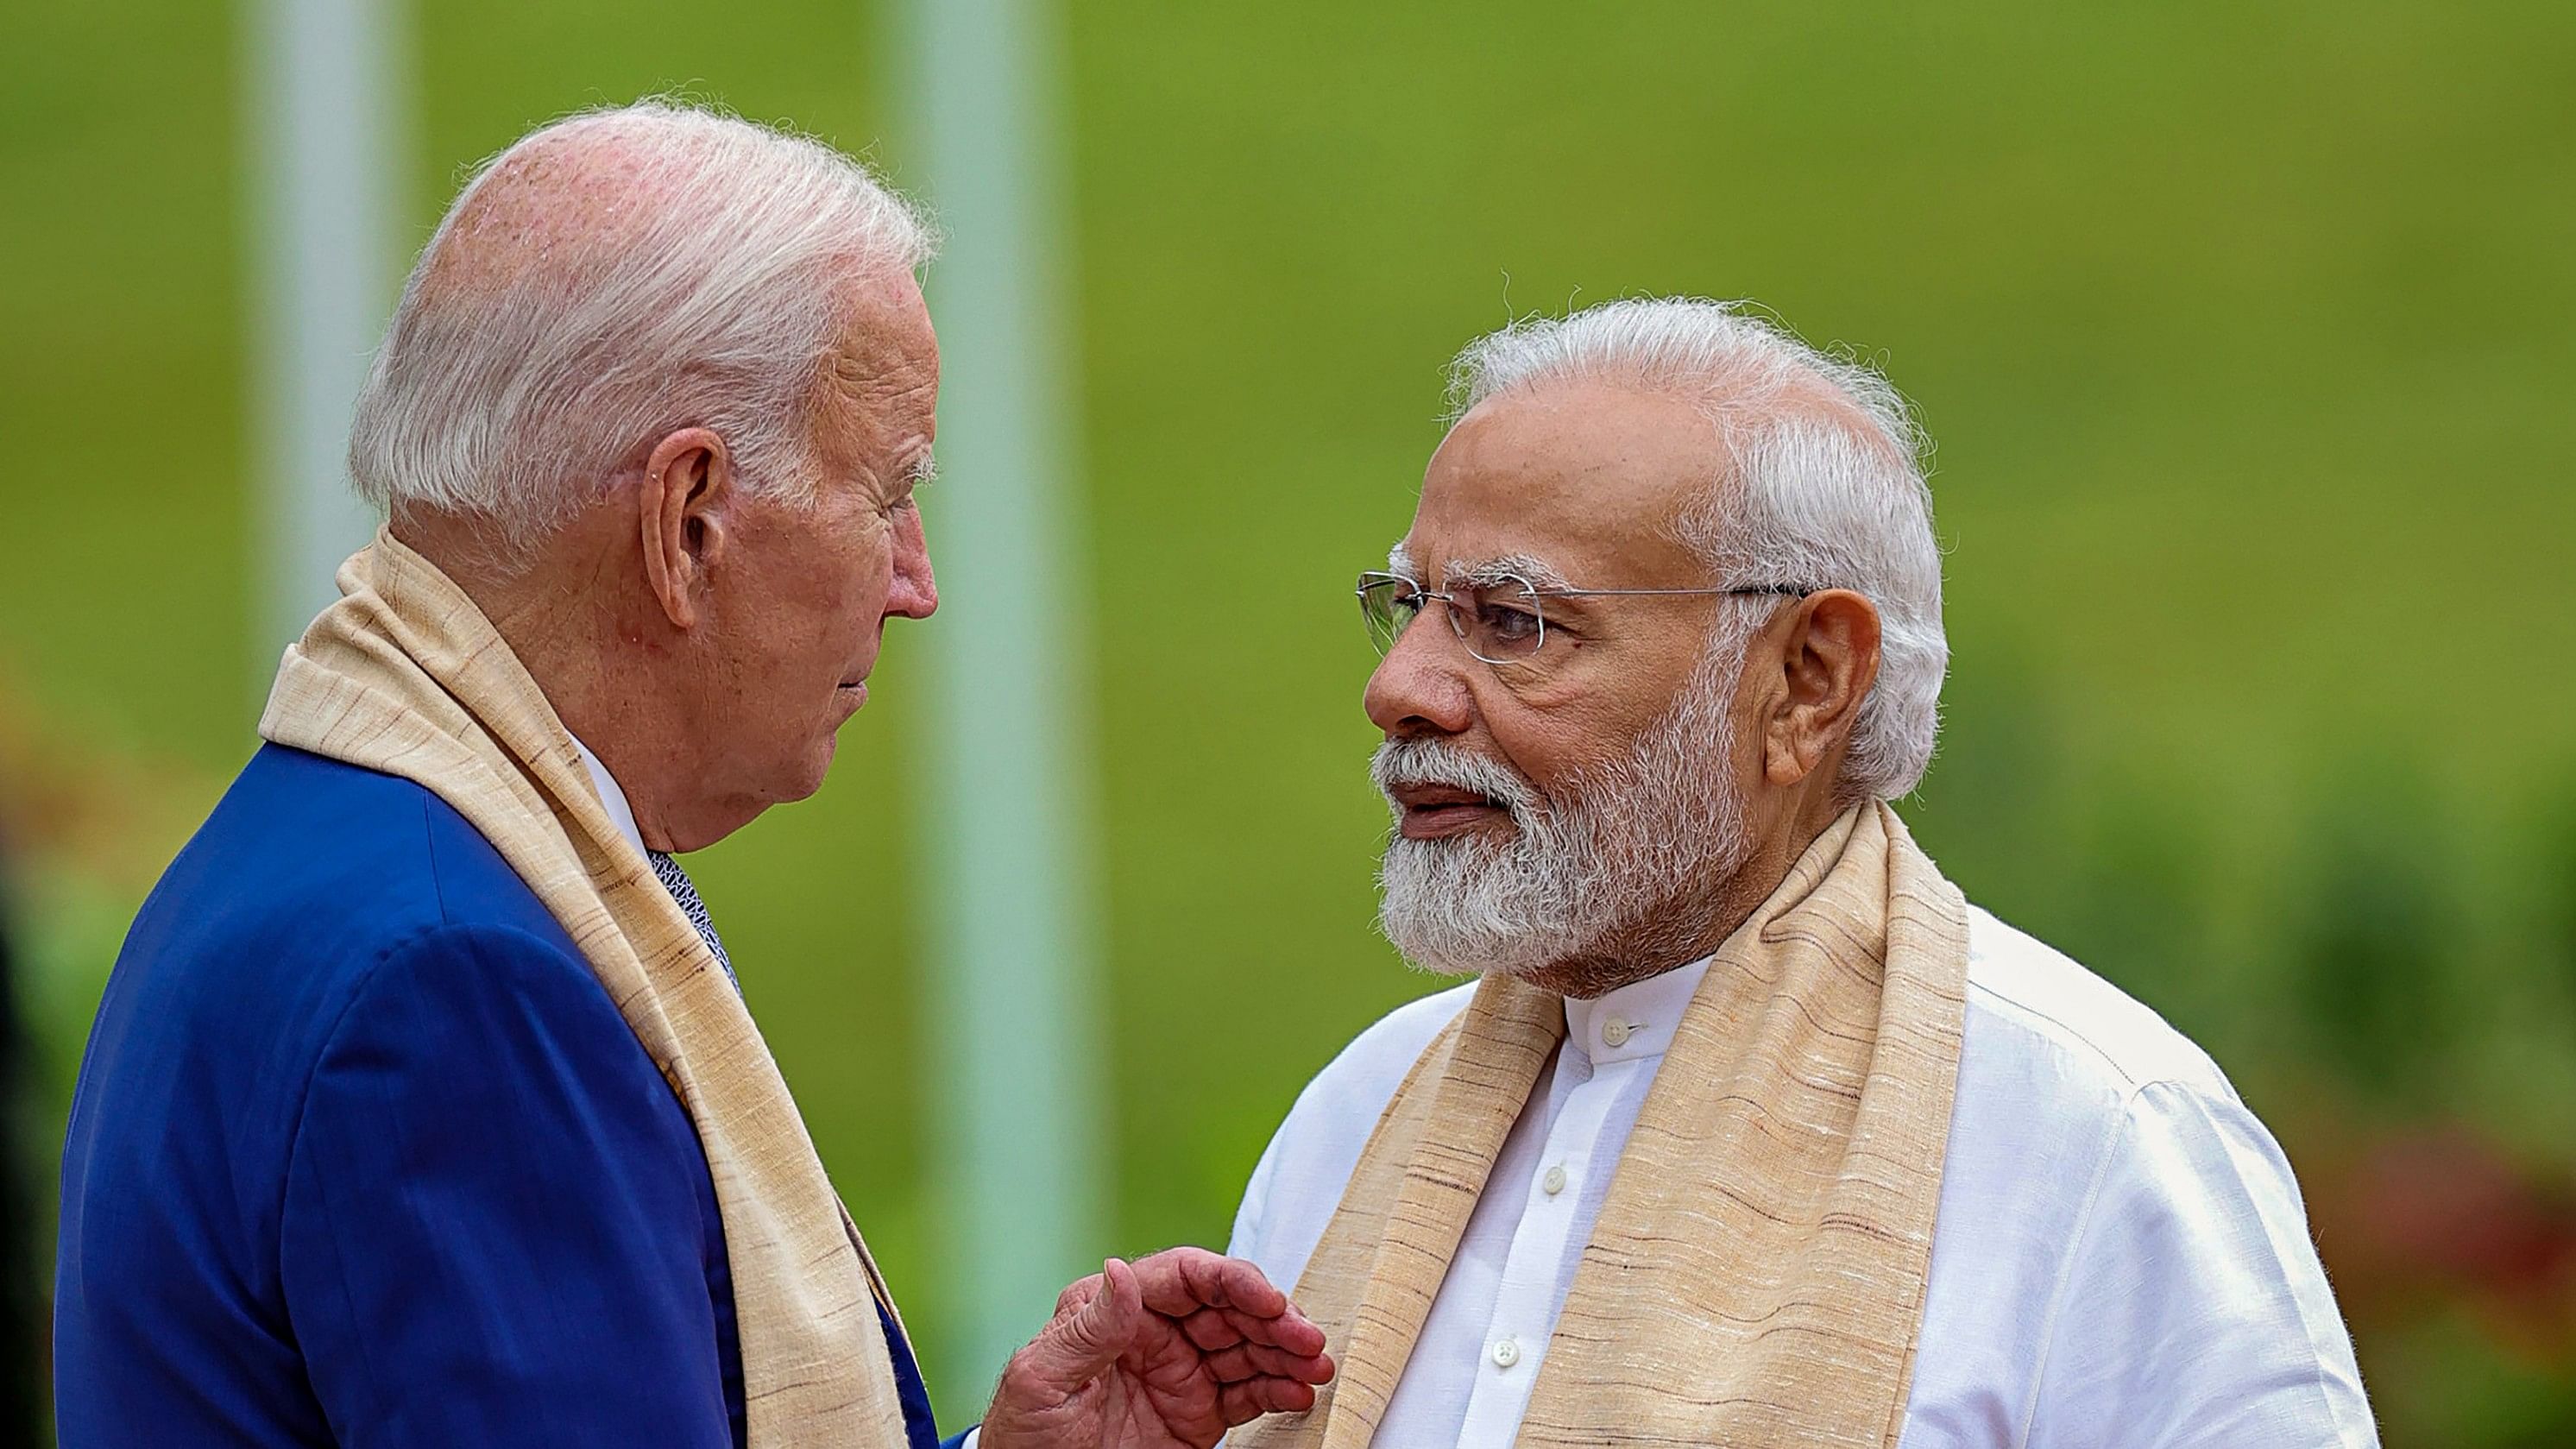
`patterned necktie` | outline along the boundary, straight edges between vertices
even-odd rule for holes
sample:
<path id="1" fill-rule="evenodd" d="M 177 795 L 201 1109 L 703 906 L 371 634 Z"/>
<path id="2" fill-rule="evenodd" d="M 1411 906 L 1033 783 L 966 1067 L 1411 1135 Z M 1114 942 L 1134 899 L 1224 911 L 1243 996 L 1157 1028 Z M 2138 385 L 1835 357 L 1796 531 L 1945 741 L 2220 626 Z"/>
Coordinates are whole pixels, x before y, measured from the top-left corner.
<path id="1" fill-rule="evenodd" d="M 647 857 L 657 878 L 689 920 L 739 994 L 741 990 L 739 980 L 711 921 L 709 914 L 692 881 L 674 857 L 666 853 L 647 850 Z"/>

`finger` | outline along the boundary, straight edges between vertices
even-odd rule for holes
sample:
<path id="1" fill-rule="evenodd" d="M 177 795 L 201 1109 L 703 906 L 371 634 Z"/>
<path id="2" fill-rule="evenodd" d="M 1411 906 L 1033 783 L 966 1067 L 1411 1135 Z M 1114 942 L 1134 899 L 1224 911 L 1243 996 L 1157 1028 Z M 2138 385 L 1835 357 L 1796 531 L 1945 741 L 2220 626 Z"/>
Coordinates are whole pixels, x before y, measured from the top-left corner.
<path id="1" fill-rule="evenodd" d="M 1329 1359 L 1322 1355 L 1301 1355 L 1265 1345 L 1244 1344 L 1206 1355 L 1203 1362 L 1208 1372 L 1221 1383 L 1232 1383 L 1260 1377 L 1277 1377 L 1318 1384 L 1329 1380 L 1332 1371 Z"/>
<path id="2" fill-rule="evenodd" d="M 1202 1310 L 1220 1317 L 1231 1332 L 1243 1340 L 1284 1348 L 1296 1353 L 1321 1353 L 1327 1345 L 1325 1332 L 1292 1307 L 1276 1317 L 1258 1317 L 1233 1308 Z M 1223 1342 L 1204 1341 L 1194 1332 L 1192 1340 L 1204 1348 L 1227 1346 Z M 1212 1330 L 1207 1330 L 1212 1340 L 1215 1336 Z"/>
<path id="3" fill-rule="evenodd" d="M 1201 1306 L 1232 1306 L 1228 1276 L 1221 1266 L 1229 1261 L 1203 1248 L 1176 1247 L 1149 1256 L 1136 1264 L 1147 1307 L 1170 1316 L 1183 1315 Z"/>
<path id="4" fill-rule="evenodd" d="M 1144 1324 L 1145 1315 L 1135 1275 L 1125 1263 L 1113 1258 L 1105 1263 L 1099 1287 L 1079 1309 L 1049 1324 L 1023 1353 L 1029 1371 L 1047 1387 L 1068 1394 L 1107 1369 L 1130 1344 Z"/>
<path id="5" fill-rule="evenodd" d="M 1276 1317 L 1267 1321 L 1272 1343 L 1297 1355 L 1321 1355 L 1327 1346 L 1327 1335 L 1321 1327 L 1315 1324 L 1292 1306 Z"/>
<path id="6" fill-rule="evenodd" d="M 1193 1247 L 1178 1247 L 1156 1254 L 1137 1264 L 1148 1307 L 1169 1316 L 1183 1315 L 1201 1306 L 1234 1308 L 1254 1317 L 1271 1318 L 1288 1309 L 1289 1299 L 1252 1263 Z"/>
<path id="7" fill-rule="evenodd" d="M 1103 1280 L 1102 1274 L 1093 1274 L 1068 1285 L 1060 1294 L 1055 1310 L 1055 1315 L 1060 1317 L 1076 1310 L 1090 1302 L 1097 1293 Z"/>
<path id="8" fill-rule="evenodd" d="M 1278 1378 L 1259 1378 L 1223 1387 L 1219 1399 L 1221 1412 L 1229 1426 L 1240 1425 L 1264 1414 L 1302 1412 L 1313 1408 L 1317 1391 L 1307 1384 Z"/>
<path id="9" fill-rule="evenodd" d="M 1190 1292 L 1199 1302 L 1214 1306 L 1235 1308 L 1258 1317 L 1273 1317 L 1288 1308 L 1288 1299 L 1257 1266 L 1245 1260 L 1221 1256 L 1200 1248 L 1169 1249 Z"/>
<path id="10" fill-rule="evenodd" d="M 1202 1351 L 1212 1351 L 1231 1347 L 1246 1342 L 1246 1337 L 1228 1316 L 1225 1310 L 1202 1308 L 1179 1319 L 1178 1325 L 1185 1336 Z"/>
<path id="11" fill-rule="evenodd" d="M 1136 1264 L 1146 1306 L 1180 1322 L 1193 1343 L 1204 1350 L 1222 1348 L 1242 1339 L 1276 1346 L 1301 1354 L 1322 1353 L 1327 1339 L 1254 1264 L 1192 1247 L 1179 1247 L 1155 1254 Z M 1226 1332 L 1220 1333 L 1211 1312 L 1221 1315 Z"/>
<path id="12" fill-rule="evenodd" d="M 1199 1265 L 1199 1272 L 1215 1279 L 1214 1289 L 1223 1297 L 1205 1300 L 1229 1305 L 1261 1317 L 1273 1317 L 1290 1309 L 1289 1296 L 1273 1285 L 1258 1266 L 1246 1260 L 1208 1255 L 1214 1262 Z"/>

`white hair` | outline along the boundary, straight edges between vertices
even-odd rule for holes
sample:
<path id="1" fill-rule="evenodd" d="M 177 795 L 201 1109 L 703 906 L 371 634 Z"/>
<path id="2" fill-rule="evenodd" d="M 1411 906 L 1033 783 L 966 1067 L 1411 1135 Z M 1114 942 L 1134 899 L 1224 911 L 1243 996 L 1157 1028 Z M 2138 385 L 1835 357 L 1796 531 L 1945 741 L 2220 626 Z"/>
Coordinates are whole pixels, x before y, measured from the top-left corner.
<path id="1" fill-rule="evenodd" d="M 1849 589 L 1870 599 L 1882 618 L 1880 671 L 1855 723 L 1843 781 L 1853 791 L 1889 800 L 1911 792 L 1932 758 L 1948 652 L 1941 611 L 1941 563 L 1924 463 L 1929 447 L 1901 394 L 1870 367 L 1818 351 L 1781 327 L 1727 302 L 1674 298 L 1615 300 L 1561 317 L 1520 321 L 1470 344 L 1451 366 L 1451 421 L 1497 394 L 1545 382 L 1586 379 L 1681 393 L 1710 412 L 1723 454 L 1719 485 L 1686 506 L 1675 526 L 1725 585 Z"/>
<path id="2" fill-rule="evenodd" d="M 383 510 L 432 509 L 488 519 L 504 552 L 515 552 L 569 518 L 605 479 L 669 432 L 700 425 L 721 436 L 748 491 L 808 497 L 813 401 L 850 307 L 846 283 L 884 268 L 916 272 L 936 249 L 927 218 L 857 162 L 822 143 L 693 106 L 651 99 L 561 120 L 530 133 L 484 165 L 462 189 L 411 273 L 355 409 L 348 461 L 355 490 Z"/>

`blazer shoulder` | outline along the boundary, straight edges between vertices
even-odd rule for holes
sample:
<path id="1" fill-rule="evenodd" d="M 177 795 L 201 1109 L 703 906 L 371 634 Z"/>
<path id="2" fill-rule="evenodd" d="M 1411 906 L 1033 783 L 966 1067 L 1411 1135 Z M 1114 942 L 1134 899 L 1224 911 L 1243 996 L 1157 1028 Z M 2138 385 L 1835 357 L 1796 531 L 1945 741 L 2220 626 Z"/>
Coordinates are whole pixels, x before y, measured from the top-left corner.
<path id="1" fill-rule="evenodd" d="M 539 901 L 480 831 L 433 791 L 415 781 L 273 744 L 256 753 L 163 885 L 183 887 L 220 881 L 225 890 L 299 920 L 338 919 L 360 924 L 377 944 L 387 945 L 438 926 L 491 925 L 559 936 Z"/>
<path id="2" fill-rule="evenodd" d="M 254 756 L 139 912 L 103 991 L 76 1087 L 64 1153 L 64 1224 L 95 1255 L 137 1255 L 155 1214 L 196 1224 L 216 1253 L 248 1273 L 273 1235 L 285 1162 L 309 1084 L 331 1041 L 388 967 L 466 1001 L 539 975 L 567 994 L 586 991 L 614 1015 L 572 942 L 478 832 L 428 790 L 409 781 L 272 746 Z"/>
<path id="3" fill-rule="evenodd" d="M 254 755 L 200 830 L 156 885 L 130 931 L 110 990 L 155 998 L 159 1009 L 227 1016 L 238 1011 L 327 1011 L 387 955 L 428 932 L 474 925 L 522 932 L 580 959 L 561 927 L 480 832 L 433 792 L 413 781 L 271 744 Z"/>

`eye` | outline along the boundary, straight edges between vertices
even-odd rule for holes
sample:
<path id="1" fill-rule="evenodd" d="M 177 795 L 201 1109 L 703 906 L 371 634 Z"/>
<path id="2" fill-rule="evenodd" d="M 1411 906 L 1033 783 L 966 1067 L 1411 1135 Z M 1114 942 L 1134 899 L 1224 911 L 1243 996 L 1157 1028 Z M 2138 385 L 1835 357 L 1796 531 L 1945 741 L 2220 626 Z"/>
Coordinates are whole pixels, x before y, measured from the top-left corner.
<path id="1" fill-rule="evenodd" d="M 1477 615 L 1479 630 L 1499 643 L 1529 644 L 1539 637 L 1542 620 L 1534 608 L 1525 604 L 1507 603 L 1488 596 L 1478 600 Z"/>

